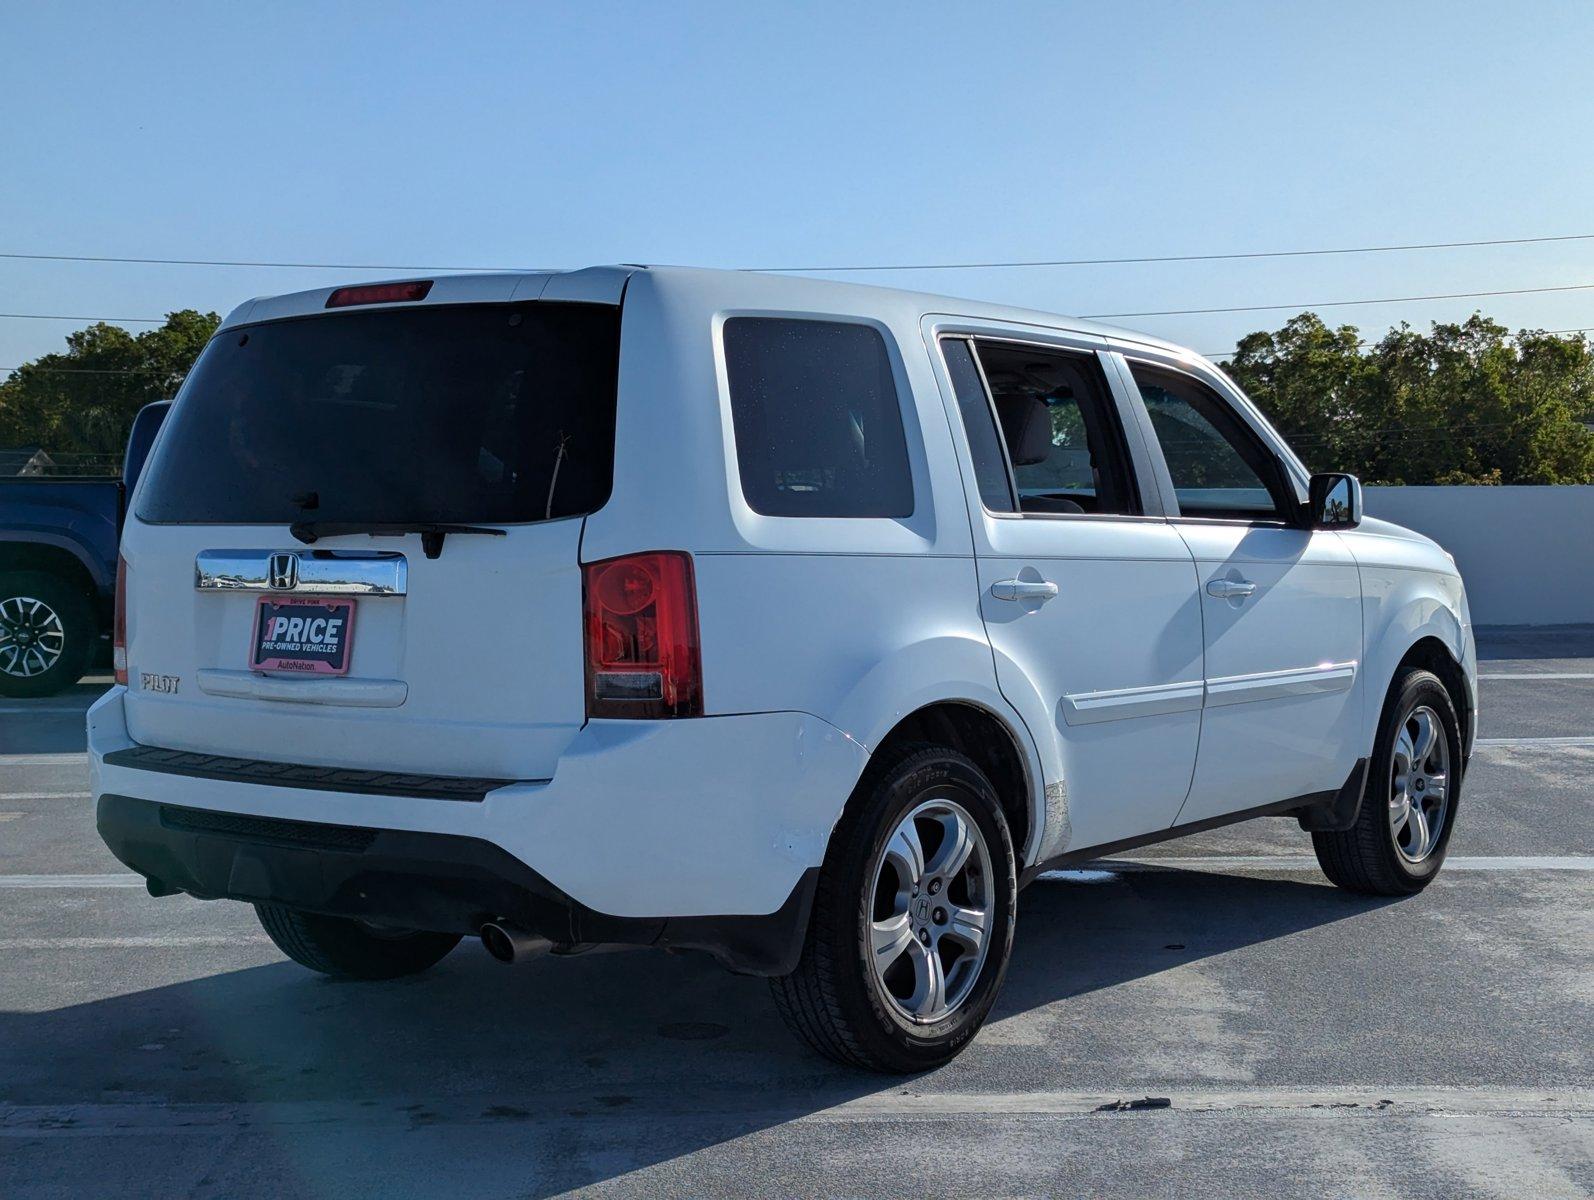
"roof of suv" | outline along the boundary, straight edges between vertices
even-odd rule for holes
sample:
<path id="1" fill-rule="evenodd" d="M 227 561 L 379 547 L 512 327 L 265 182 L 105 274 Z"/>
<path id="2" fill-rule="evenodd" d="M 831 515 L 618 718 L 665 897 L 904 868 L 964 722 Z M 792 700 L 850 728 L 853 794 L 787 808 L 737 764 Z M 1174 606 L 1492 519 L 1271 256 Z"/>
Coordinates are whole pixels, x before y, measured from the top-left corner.
<path id="1" fill-rule="evenodd" d="M 1133 343 L 1199 359 L 1192 351 L 1160 338 L 1080 318 L 962 298 L 800 276 L 688 267 L 626 264 L 559 271 L 434 275 L 432 288 L 421 304 L 491 303 L 539 299 L 599 302 L 617 302 L 627 279 L 642 271 L 666 286 L 673 278 L 701 285 L 716 276 L 736 278 L 738 295 L 745 298 L 750 283 L 767 290 L 769 302 L 797 302 L 820 311 L 845 297 L 852 307 L 871 294 L 898 304 L 908 303 L 924 314 L 952 314 L 988 320 L 1048 326 Z M 332 293 L 346 286 L 374 286 L 388 281 L 361 281 L 355 285 L 337 285 L 245 301 L 228 315 L 221 327 L 323 312 Z"/>

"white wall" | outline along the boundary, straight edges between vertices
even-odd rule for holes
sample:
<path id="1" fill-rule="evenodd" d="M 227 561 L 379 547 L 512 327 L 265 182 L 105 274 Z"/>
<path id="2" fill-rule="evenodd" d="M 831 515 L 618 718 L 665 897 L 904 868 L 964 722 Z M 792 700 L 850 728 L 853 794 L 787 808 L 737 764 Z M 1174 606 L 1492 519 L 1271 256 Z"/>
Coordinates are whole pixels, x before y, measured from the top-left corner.
<path id="1" fill-rule="evenodd" d="M 1395 522 L 1432 537 L 1455 556 L 1465 581 L 1474 625 L 1594 623 L 1594 486 L 1366 487 L 1365 504 L 1368 515 Z"/>

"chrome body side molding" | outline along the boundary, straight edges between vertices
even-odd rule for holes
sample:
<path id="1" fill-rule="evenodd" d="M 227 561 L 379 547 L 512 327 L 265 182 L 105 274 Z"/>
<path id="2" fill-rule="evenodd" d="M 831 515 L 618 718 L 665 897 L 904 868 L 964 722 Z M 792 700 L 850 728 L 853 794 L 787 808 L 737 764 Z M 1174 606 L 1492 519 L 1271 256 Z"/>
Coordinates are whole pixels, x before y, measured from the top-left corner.
<path id="1" fill-rule="evenodd" d="M 1304 668 L 1162 685 L 1064 695 L 1061 708 L 1065 723 L 1073 726 L 1288 697 L 1346 691 L 1353 685 L 1358 663 L 1345 661 Z"/>

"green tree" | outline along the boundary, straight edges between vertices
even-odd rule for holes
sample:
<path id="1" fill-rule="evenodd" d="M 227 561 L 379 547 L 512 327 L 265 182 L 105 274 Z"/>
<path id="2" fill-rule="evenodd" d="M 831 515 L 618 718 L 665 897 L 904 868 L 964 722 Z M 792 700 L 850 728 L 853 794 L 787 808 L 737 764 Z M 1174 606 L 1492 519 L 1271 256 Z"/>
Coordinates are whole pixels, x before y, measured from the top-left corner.
<path id="1" fill-rule="evenodd" d="M 1275 333 L 1259 332 L 1243 338 L 1226 369 L 1258 404 L 1314 470 L 1348 470 L 1375 484 L 1542 484 L 1594 482 L 1594 438 L 1581 422 L 1594 405 L 1594 351 L 1587 340 L 1525 330 L 1514 336 L 1501 324 L 1476 314 L 1460 324 L 1434 324 L 1426 335 L 1402 323 L 1366 349 L 1355 326 L 1329 329 L 1314 313 L 1303 313 Z"/>
<path id="2" fill-rule="evenodd" d="M 184 310 L 169 314 L 163 326 L 135 335 L 117 326 L 100 323 L 68 335 L 66 352 L 47 355 L 17 369 L 0 386 L 0 446 L 38 444 L 59 461 L 69 463 L 88 457 L 114 465 L 121 454 L 132 419 L 140 407 L 155 400 L 170 398 L 219 324 L 218 314 Z"/>

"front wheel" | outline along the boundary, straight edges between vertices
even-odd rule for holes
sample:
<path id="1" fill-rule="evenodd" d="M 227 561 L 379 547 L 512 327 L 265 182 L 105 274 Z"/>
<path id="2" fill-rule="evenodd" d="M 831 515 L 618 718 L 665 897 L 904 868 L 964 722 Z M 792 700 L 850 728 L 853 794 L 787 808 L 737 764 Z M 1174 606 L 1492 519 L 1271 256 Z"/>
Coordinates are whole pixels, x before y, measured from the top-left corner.
<path id="1" fill-rule="evenodd" d="M 459 934 L 384 928 L 353 919 L 310 913 L 276 904 L 255 903 L 259 923 L 281 951 L 300 965 L 336 978 L 370 980 L 392 979 L 421 972 L 436 964 L 461 941 Z"/>
<path id="2" fill-rule="evenodd" d="M 1413 667 L 1397 675 L 1386 702 L 1357 820 L 1348 831 L 1313 833 L 1313 844 L 1321 869 L 1337 886 L 1357 893 L 1398 896 L 1421 892 L 1437 873 L 1446 854 L 1460 796 L 1462 753 L 1460 725 L 1449 693 L 1437 675 Z"/>
<path id="3" fill-rule="evenodd" d="M 815 1050 L 841 1063 L 885 1072 L 914 1072 L 945 1064 L 969 1042 L 985 1020 L 1006 973 L 1014 929 L 1016 886 L 1015 854 L 1001 805 L 987 777 L 965 755 L 939 747 L 917 746 L 871 766 L 852 805 L 835 830 L 822 870 L 806 942 L 796 972 L 770 981 L 776 1004 L 788 1025 Z"/>

